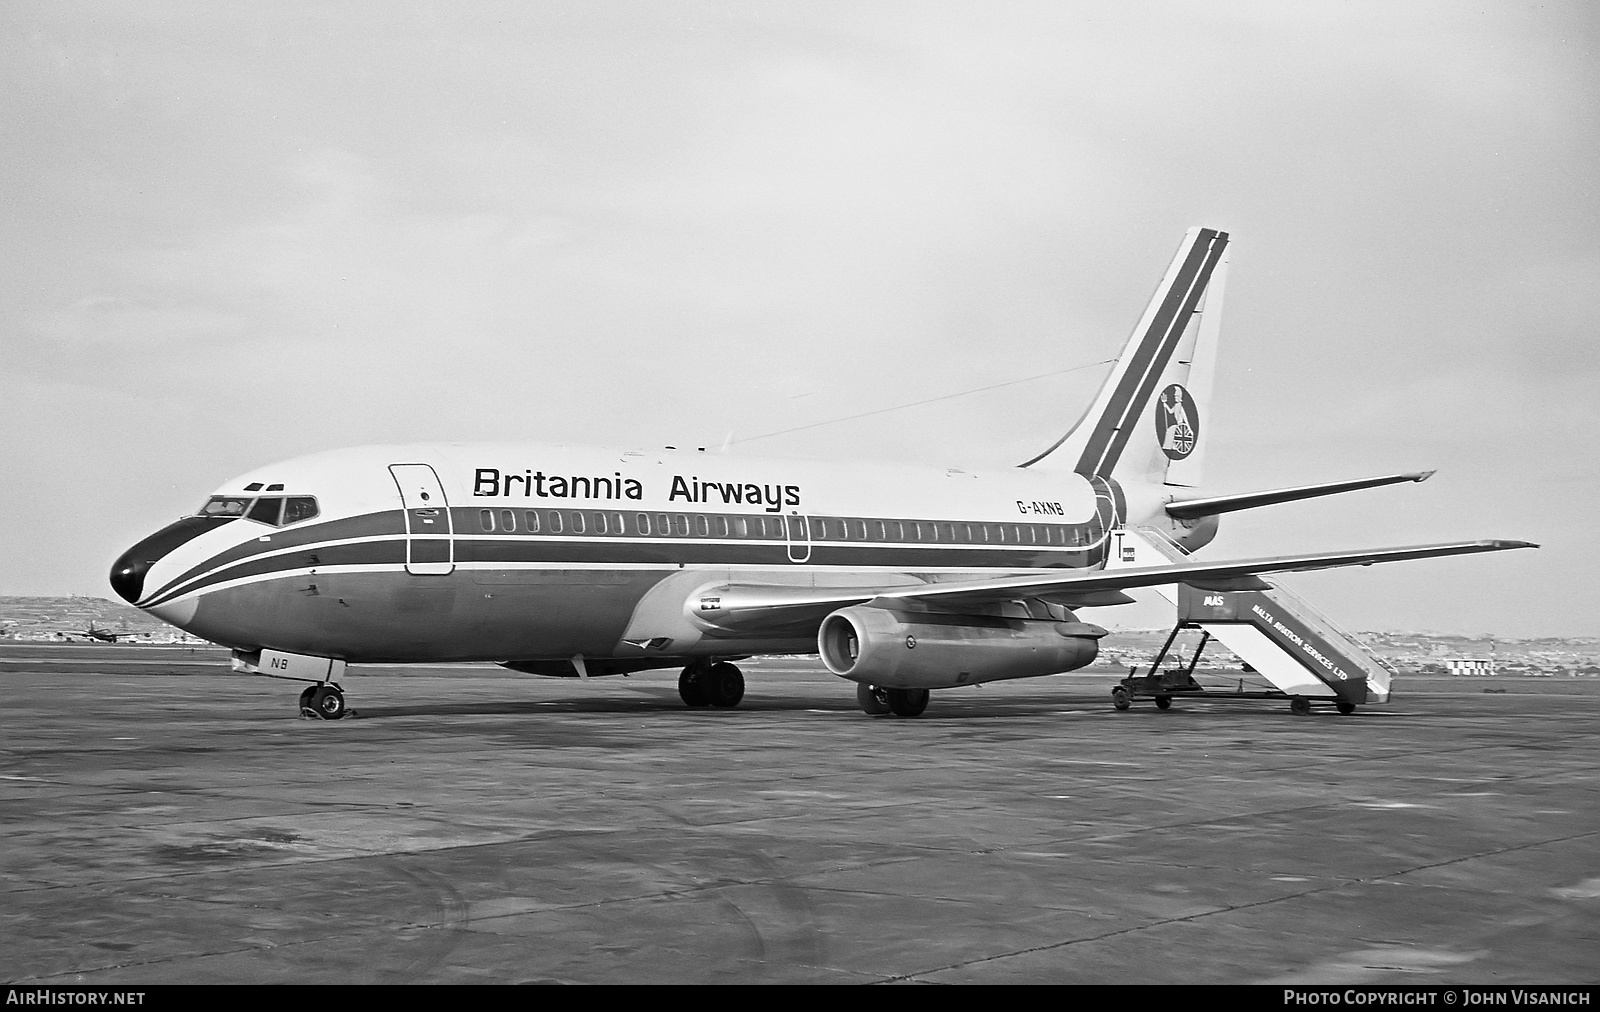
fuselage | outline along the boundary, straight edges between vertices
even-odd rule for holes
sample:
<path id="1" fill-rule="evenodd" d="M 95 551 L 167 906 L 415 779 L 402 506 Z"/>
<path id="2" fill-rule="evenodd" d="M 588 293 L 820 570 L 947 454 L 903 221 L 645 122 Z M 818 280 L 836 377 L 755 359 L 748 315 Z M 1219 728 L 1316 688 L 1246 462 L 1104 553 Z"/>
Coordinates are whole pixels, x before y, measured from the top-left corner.
<path id="1" fill-rule="evenodd" d="M 368 446 L 308 455 L 247 472 L 219 487 L 198 512 L 144 540 L 116 563 L 112 585 L 131 602 L 201 637 L 244 651 L 266 648 L 364 662 L 723 656 L 759 652 L 816 652 L 815 626 L 746 636 L 699 621 L 689 604 L 704 587 L 729 585 L 890 586 L 1104 564 L 1110 532 L 1127 517 L 1124 494 L 1112 481 L 1059 471 L 942 469 L 911 465 L 762 459 L 679 450 L 635 451 L 504 443 Z"/>

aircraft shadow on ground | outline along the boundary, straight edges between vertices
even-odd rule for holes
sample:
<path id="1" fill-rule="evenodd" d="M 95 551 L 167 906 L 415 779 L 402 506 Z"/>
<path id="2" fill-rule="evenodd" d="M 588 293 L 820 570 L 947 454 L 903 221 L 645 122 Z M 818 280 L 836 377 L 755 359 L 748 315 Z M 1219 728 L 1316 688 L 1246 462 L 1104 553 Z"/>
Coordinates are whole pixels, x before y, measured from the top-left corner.
<path id="1" fill-rule="evenodd" d="M 735 708 L 687 708 L 672 689 L 664 689 L 657 693 L 634 691 L 626 696 L 592 695 L 540 700 L 473 700 L 394 704 L 353 696 L 351 719 L 377 719 L 428 716 L 532 716 L 556 714 L 673 714 L 706 719 L 731 719 L 743 714 L 825 712 L 857 715 L 864 719 L 903 720 L 891 717 L 870 718 L 860 712 L 853 698 L 844 695 L 837 699 L 793 696 L 748 696 Z M 1178 708 L 1165 712 L 1115 714 L 1109 702 L 1098 698 L 1005 700 L 973 699 L 940 700 L 936 696 L 928 710 L 914 721 L 979 720 L 1024 717 L 1045 717 L 1065 709 L 1086 714 L 1100 713 L 1136 721 L 1142 717 L 1172 720 L 1213 708 Z"/>

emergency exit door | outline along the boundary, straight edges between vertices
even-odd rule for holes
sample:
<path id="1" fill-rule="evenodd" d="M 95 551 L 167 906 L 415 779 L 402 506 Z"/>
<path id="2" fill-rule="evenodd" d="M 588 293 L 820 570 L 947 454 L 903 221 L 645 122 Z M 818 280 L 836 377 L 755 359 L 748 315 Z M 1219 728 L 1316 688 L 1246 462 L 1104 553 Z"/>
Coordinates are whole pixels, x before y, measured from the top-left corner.
<path id="1" fill-rule="evenodd" d="M 793 513 L 784 519 L 789 558 L 792 563 L 804 563 L 808 561 L 811 553 L 811 541 L 808 516 Z"/>
<path id="2" fill-rule="evenodd" d="M 429 464 L 395 464 L 388 467 L 400 493 L 405 517 L 407 539 L 406 571 L 418 575 L 443 575 L 453 572 L 453 532 L 449 506 L 443 487 L 434 469 Z"/>

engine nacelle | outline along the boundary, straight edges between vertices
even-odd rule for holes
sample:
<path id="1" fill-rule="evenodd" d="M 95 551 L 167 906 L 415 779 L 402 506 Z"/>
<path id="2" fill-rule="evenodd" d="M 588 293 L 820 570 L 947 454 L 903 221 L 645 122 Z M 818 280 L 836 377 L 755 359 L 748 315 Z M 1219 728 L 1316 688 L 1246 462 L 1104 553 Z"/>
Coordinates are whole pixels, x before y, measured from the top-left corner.
<path id="1" fill-rule="evenodd" d="M 817 634 L 822 661 L 832 673 L 855 681 L 890 688 L 943 688 L 1004 679 L 1041 676 L 1075 669 L 1090 663 L 1098 654 L 1098 639 L 1108 633 L 1102 627 L 1082 622 L 994 616 L 899 612 L 876 606 L 860 605 L 836 610 L 823 621 Z"/>

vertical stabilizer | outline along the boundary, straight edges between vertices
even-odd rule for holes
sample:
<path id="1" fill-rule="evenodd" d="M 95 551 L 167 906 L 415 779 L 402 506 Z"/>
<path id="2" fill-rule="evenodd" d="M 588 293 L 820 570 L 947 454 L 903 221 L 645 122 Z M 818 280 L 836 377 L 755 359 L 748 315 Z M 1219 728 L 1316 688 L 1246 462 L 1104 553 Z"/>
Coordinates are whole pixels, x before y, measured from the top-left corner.
<path id="1" fill-rule="evenodd" d="M 1228 233 L 1196 227 L 1187 232 L 1181 246 L 1113 368 L 1083 419 L 1058 444 L 1021 466 L 1030 466 L 1050 457 L 1050 465 L 1067 465 L 1080 474 L 1116 477 L 1119 482 L 1191 485 L 1198 483 L 1219 327 Z"/>

